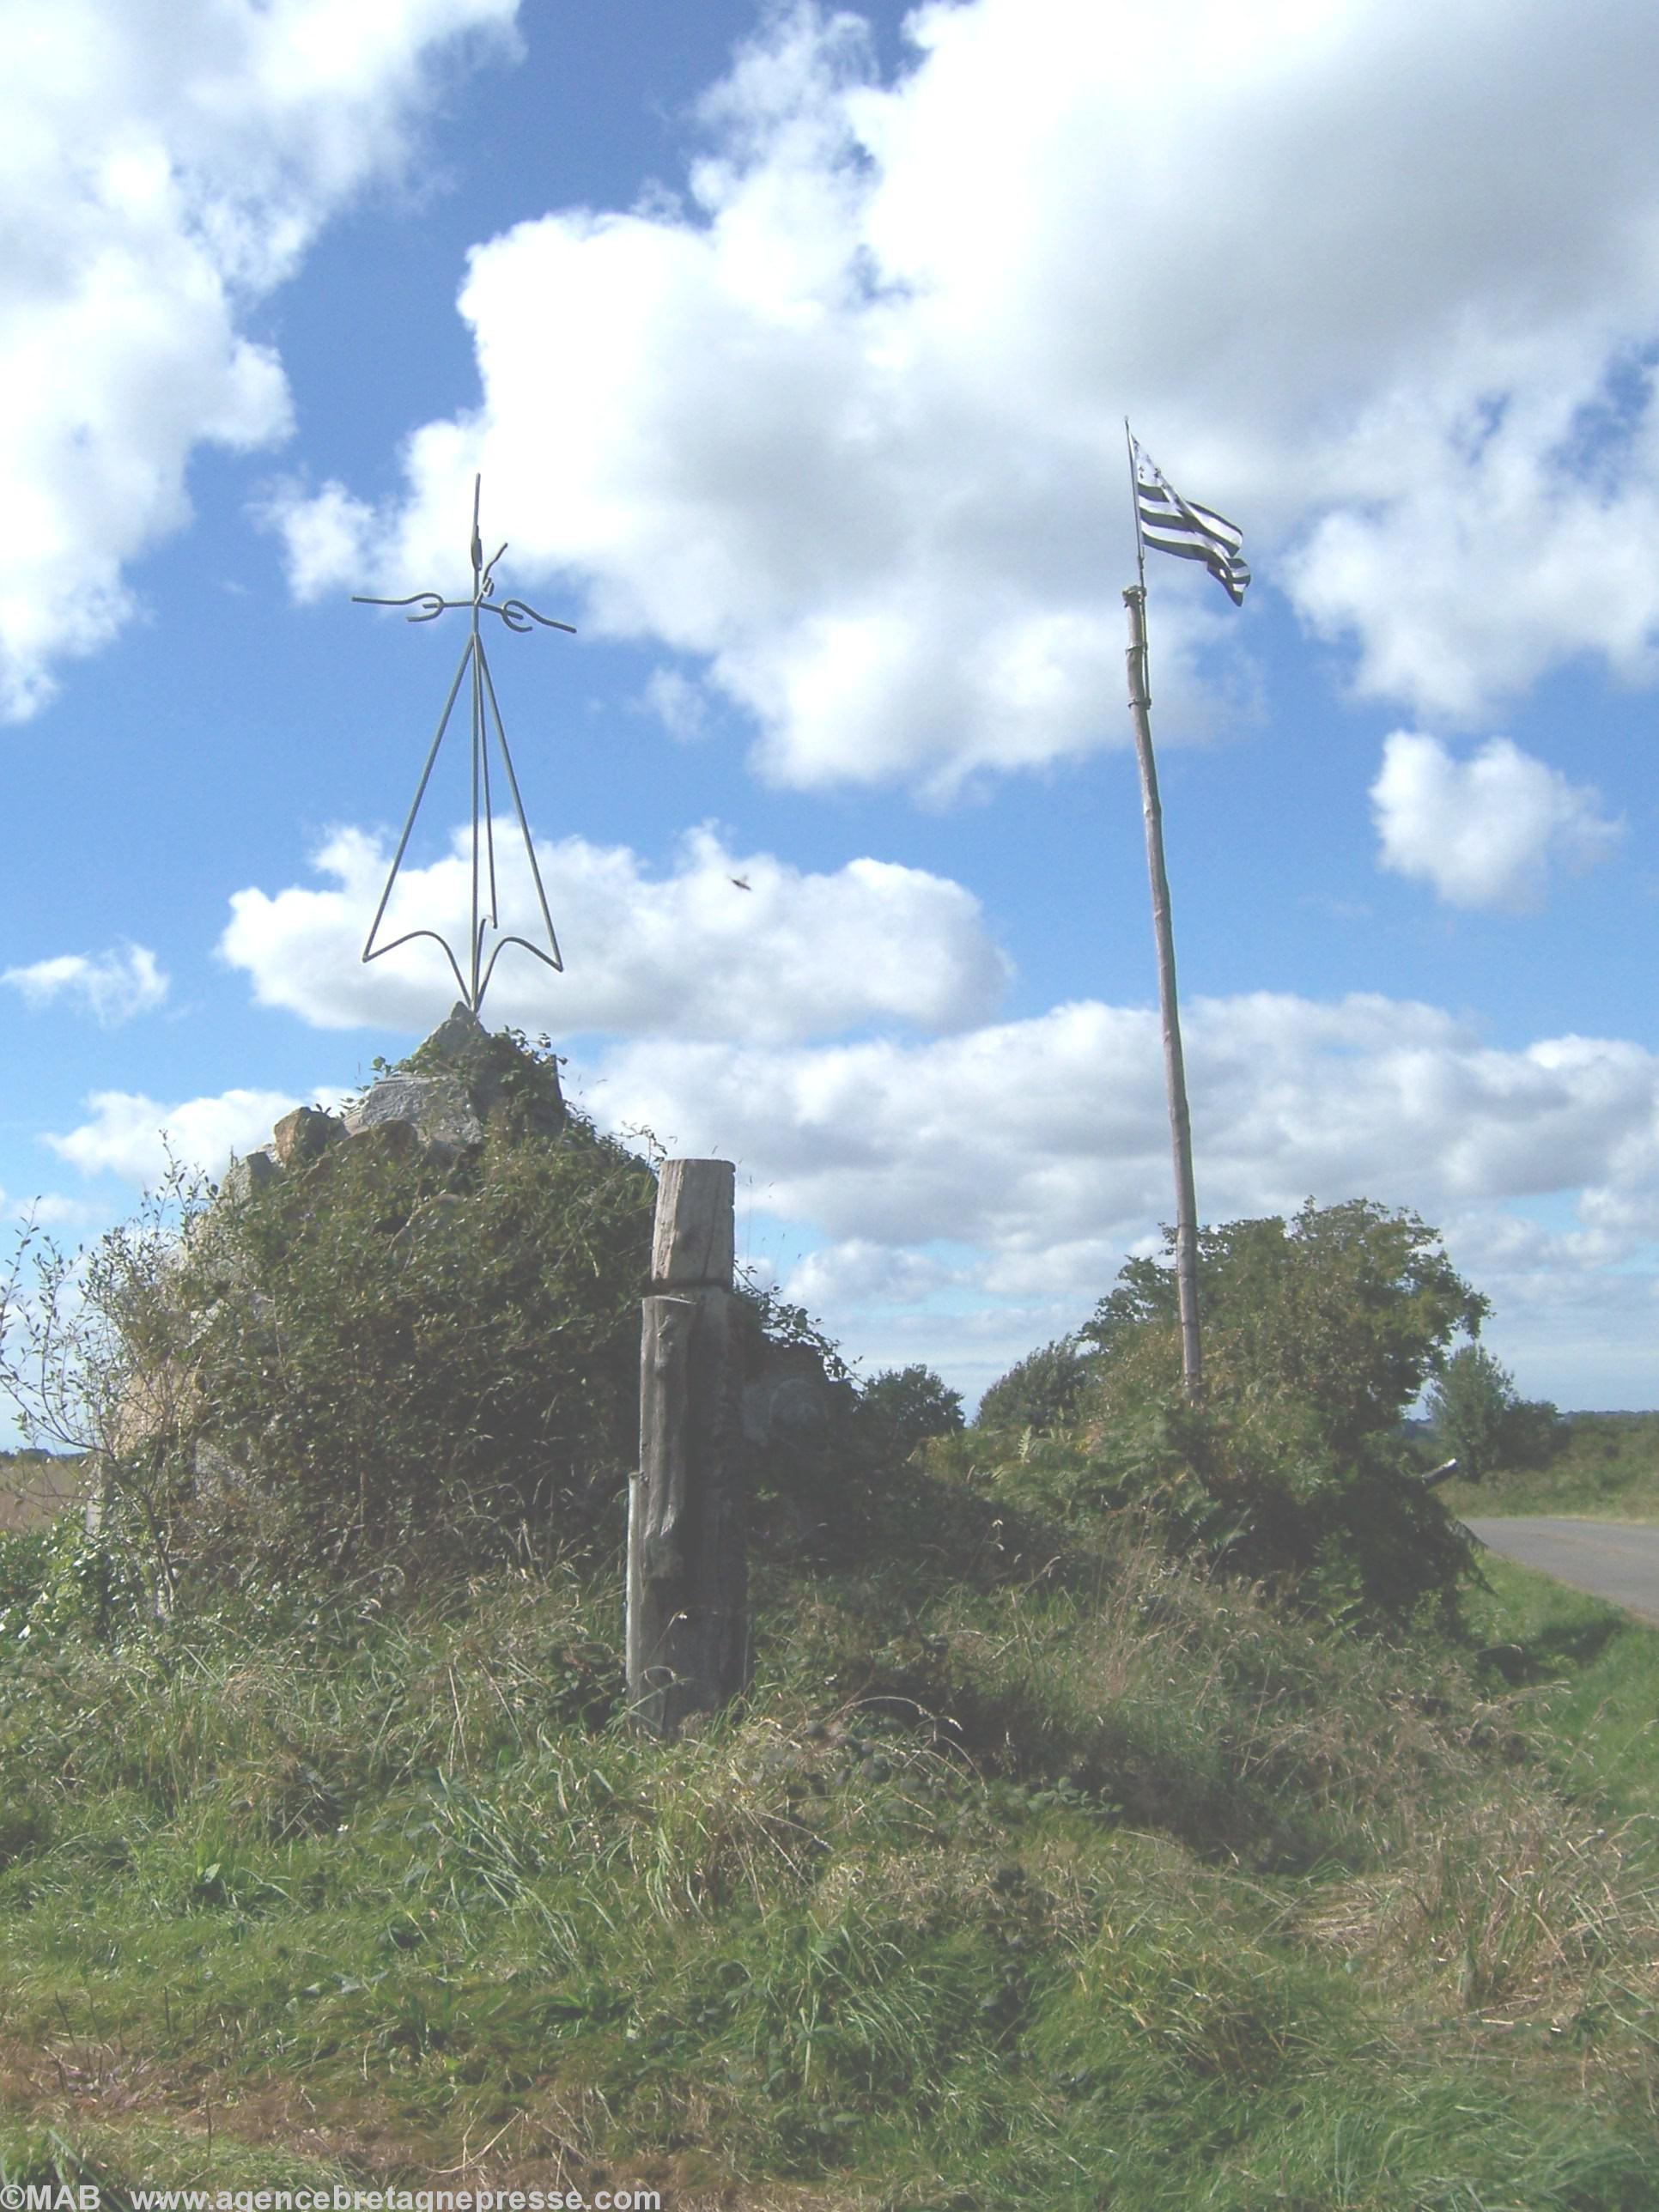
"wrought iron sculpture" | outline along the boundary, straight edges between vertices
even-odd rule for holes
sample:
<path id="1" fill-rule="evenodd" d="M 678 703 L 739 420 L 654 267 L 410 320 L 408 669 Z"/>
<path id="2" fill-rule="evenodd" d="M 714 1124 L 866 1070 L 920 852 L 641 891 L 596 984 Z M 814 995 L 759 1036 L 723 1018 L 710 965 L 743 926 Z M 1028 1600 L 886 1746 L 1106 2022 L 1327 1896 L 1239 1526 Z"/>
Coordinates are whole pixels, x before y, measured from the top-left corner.
<path id="1" fill-rule="evenodd" d="M 480 619 L 483 614 L 497 615 L 509 629 L 526 634 L 533 624 L 574 635 L 574 625 L 545 617 L 517 599 L 495 601 L 493 570 L 507 548 L 505 543 L 486 564 L 478 524 L 482 478 L 476 477 L 471 554 L 474 587 L 470 601 L 449 600 L 432 591 L 393 599 L 353 595 L 354 603 L 417 609 L 406 618 L 412 623 L 431 621 L 450 608 L 471 611 L 471 633 L 442 712 L 362 956 L 364 963 L 423 936 L 433 939 L 446 953 L 466 1006 L 477 1016 L 501 950 L 517 944 L 556 972 L 563 967 L 486 654 Z M 436 929 L 416 928 L 382 945 L 374 944 L 464 680 L 471 674 L 471 900 L 467 973 L 464 973 L 448 941 Z M 502 934 L 483 963 L 486 931 L 500 929 L 489 741 L 492 724 L 509 787 L 548 941 L 548 951 L 513 933 Z"/>

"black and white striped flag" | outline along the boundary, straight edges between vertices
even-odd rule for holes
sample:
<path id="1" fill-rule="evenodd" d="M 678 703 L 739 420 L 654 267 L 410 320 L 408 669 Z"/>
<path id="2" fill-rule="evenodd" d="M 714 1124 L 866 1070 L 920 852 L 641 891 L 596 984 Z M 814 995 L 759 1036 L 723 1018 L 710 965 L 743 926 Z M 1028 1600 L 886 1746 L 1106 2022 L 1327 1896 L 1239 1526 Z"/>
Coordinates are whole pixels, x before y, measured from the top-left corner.
<path id="1" fill-rule="evenodd" d="M 1184 500 L 1133 441 L 1134 483 L 1138 524 L 1143 545 L 1183 558 L 1201 561 L 1237 605 L 1241 605 L 1252 573 L 1242 556 L 1242 533 L 1236 525 L 1214 512 Z"/>

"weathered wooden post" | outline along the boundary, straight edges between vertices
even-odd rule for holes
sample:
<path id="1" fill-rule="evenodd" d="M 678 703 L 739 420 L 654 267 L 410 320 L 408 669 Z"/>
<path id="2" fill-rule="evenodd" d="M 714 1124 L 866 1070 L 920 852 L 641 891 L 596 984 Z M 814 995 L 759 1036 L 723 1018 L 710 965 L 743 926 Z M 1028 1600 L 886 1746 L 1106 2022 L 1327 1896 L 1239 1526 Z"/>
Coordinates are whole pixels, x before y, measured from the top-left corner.
<path id="1" fill-rule="evenodd" d="M 748 1677 L 746 1516 L 740 1455 L 743 1351 L 739 1310 L 732 1291 L 734 1168 L 729 1161 L 667 1160 L 659 1182 L 650 1291 L 642 1302 L 640 1468 L 630 1485 L 627 1575 L 626 1666 L 630 1701 L 640 1723 L 659 1734 L 672 1734 L 686 1714 L 719 1709 L 740 1692 Z"/>

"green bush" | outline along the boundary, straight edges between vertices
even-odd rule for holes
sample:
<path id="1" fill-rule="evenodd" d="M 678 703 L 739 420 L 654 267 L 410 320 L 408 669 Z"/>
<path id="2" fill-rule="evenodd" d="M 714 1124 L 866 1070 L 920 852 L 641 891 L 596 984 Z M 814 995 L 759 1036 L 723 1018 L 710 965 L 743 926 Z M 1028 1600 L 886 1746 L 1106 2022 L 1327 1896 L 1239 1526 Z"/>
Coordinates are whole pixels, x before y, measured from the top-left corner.
<path id="1" fill-rule="evenodd" d="M 921 1364 L 903 1369 L 878 1372 L 864 1387 L 858 1400 L 860 1422 L 878 1453 L 902 1457 L 928 1437 L 959 1432 L 964 1425 L 961 1395 L 945 1385 L 935 1371 Z"/>
<path id="2" fill-rule="evenodd" d="M 16 1325 L 0 1370 L 40 1431 L 100 1450 L 105 1510 L 97 1536 L 77 1541 L 76 1574 L 89 1614 L 140 1576 L 152 1604 L 173 1605 L 186 1586 L 406 1570 L 432 1558 L 462 1567 L 586 1535 L 618 1500 L 636 1449 L 639 1301 L 647 1277 L 655 1186 L 650 1166 L 574 1115 L 556 1137 L 538 1119 L 537 1060 L 520 1046 L 481 1146 L 459 1154 L 421 1144 L 408 1124 L 387 1124 L 231 1199 L 173 1178 L 135 1223 L 106 1237 L 82 1267 L 40 1241 L 33 1297 L 21 1297 L 15 1273 L 1 1304 Z"/>
<path id="3" fill-rule="evenodd" d="M 1449 1612 L 1474 1556 L 1461 1527 L 1417 1478 L 1398 1436 L 1401 1420 L 1456 1332 L 1477 1323 L 1486 1304 L 1454 1271 L 1434 1232 L 1416 1218 L 1360 1200 L 1321 1210 L 1310 1202 L 1290 1222 L 1276 1218 L 1224 1224 L 1200 1233 L 1200 1300 L 1205 1338 L 1206 1392 L 1195 1403 L 1183 1392 L 1174 1266 L 1132 1259 L 1080 1334 L 1095 1350 L 1078 1444 L 1026 1449 L 1000 1468 L 1000 1487 L 1042 1510 L 1083 1520 L 1118 1507 L 1151 1504 L 1176 1547 L 1216 1566 L 1273 1584 L 1328 1616 L 1376 1625 L 1400 1620 L 1428 1603 Z"/>
<path id="4" fill-rule="evenodd" d="M 1199 1233 L 1200 1306 L 1208 1360 L 1226 1377 L 1247 1378 L 1255 1389 L 1301 1407 L 1321 1437 L 1337 1452 L 1391 1431 L 1443 1362 L 1454 1334 L 1475 1329 L 1489 1306 L 1453 1269 L 1436 1232 L 1413 1213 L 1358 1199 L 1320 1209 L 1310 1200 L 1289 1223 L 1279 1216 L 1223 1224 Z M 1150 1331 L 1171 1331 L 1178 1320 L 1174 1266 L 1134 1258 L 1080 1334 L 1100 1350 L 1107 1372 Z"/>
<path id="5" fill-rule="evenodd" d="M 481 1153 L 449 1166 L 413 1148 L 344 1145 L 251 1196 L 189 1245 L 171 1292 L 195 1319 L 192 1409 L 179 1442 L 192 1452 L 183 1506 L 198 1547 L 222 1541 L 226 1559 L 300 1557 L 334 1565 L 411 1558 L 438 1544 L 453 1557 L 497 1554 L 518 1533 L 581 1534 L 623 1483 L 634 1451 L 640 1297 L 647 1274 L 654 1186 L 649 1169 L 618 1146 L 573 1122 L 561 1141 L 527 1142 L 492 1126 Z"/>
<path id="6" fill-rule="evenodd" d="M 1471 1343 L 1453 1354 L 1431 1389 L 1427 1402 L 1438 1444 L 1449 1456 L 1455 1457 L 1462 1479 L 1476 1484 L 1499 1468 L 1529 1468 L 1547 1464 L 1554 1445 L 1558 1419 L 1555 1407 L 1546 1401 L 1527 1401 L 1518 1398 L 1510 1373 L 1478 1343 Z"/>
<path id="7" fill-rule="evenodd" d="M 1029 1429 L 1042 1433 L 1067 1425 L 1078 1415 L 1092 1369 L 1076 1337 L 1066 1336 L 1038 1349 L 1017 1364 L 983 1395 L 977 1417 L 978 1425 L 988 1429 Z"/>

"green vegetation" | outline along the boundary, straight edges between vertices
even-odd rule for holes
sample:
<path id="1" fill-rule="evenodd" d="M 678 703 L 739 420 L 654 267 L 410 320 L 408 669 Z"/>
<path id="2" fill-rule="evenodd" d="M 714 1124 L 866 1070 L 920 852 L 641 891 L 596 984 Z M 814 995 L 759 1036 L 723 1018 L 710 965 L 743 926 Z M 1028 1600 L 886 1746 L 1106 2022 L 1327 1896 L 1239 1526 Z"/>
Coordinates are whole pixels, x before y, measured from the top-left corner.
<path id="1" fill-rule="evenodd" d="M 1438 1449 L 1458 1462 L 1461 1479 L 1476 1485 L 1498 1468 L 1512 1473 L 1546 1466 L 1556 1447 L 1558 1416 L 1555 1407 L 1547 1401 L 1525 1401 L 1517 1397 L 1512 1376 L 1482 1346 L 1471 1342 L 1452 1355 L 1430 1389 L 1426 1401 Z"/>
<path id="2" fill-rule="evenodd" d="M 871 1377 L 860 1393 L 859 1414 L 870 1446 L 879 1457 L 902 1458 L 928 1437 L 959 1432 L 965 1426 L 961 1395 L 947 1387 L 934 1371 L 919 1364 L 897 1370 L 884 1370 Z"/>
<path id="3" fill-rule="evenodd" d="M 1659 1819 L 1659 1633 L 1621 1610 L 1502 1559 L 1488 1556 L 1483 1562 L 1486 1588 L 1472 1595 L 1469 1605 L 1471 1634 L 1485 1649 L 1485 1664 L 1513 1686 L 1528 1692 L 1527 1708 L 1542 1725 L 1547 1760 L 1561 1787 L 1612 1820 Z"/>
<path id="4" fill-rule="evenodd" d="M 0 1536 L 0 2181 L 134 2185 L 661 2187 L 672 2206 L 819 2209 L 1370 2212 L 1631 2212 L 1659 2205 L 1653 2150 L 1659 2010 L 1651 1940 L 1659 1864 L 1648 1826 L 1651 1737 L 1592 1725 L 1553 1674 L 1613 1663 L 1612 1637 L 1522 1613 L 1498 1577 L 1462 1626 L 1469 1551 L 1401 1456 L 1399 1415 L 1478 1304 L 1419 1222 L 1362 1204 L 1211 1233 L 1212 1396 L 1184 1402 L 1164 1270 L 1137 1262 L 1097 1315 L 1073 1429 L 960 1425 L 949 1393 L 923 1369 L 881 1378 L 836 1428 L 755 1464 L 762 1501 L 809 1496 L 811 1512 L 757 1514 L 755 1686 L 741 1707 L 672 1743 L 638 1735 L 623 1708 L 618 1504 L 649 1173 L 580 1127 L 559 1142 L 504 1121 L 459 1161 L 391 1144 L 331 1156 L 232 1206 L 191 1203 L 103 1248 L 86 1304 L 32 1310 L 58 1414 L 96 1415 L 109 1459 L 105 1521 Z M 761 1304 L 756 1317 L 807 1342 L 805 1317 Z"/>
<path id="5" fill-rule="evenodd" d="M 640 1740 L 619 1715 L 617 1594 L 572 1565 L 546 1574 L 506 1571 L 417 1601 L 227 1608 L 98 1643 L 16 1641 L 0 1674 L 0 1731 L 12 1777 L 0 1891 L 7 2172 L 43 2172 L 50 2129 L 113 2180 L 471 2176 L 546 2186 L 653 2180 L 684 2203 L 962 2204 L 1609 2208 L 1650 2204 L 1655 1859 L 1544 1771 L 1540 1719 L 1450 1652 L 1368 1646 L 1176 1568 L 1145 1528 L 1087 1553 L 916 1469 L 866 1499 L 866 1540 L 891 1563 L 833 1575 L 765 1562 L 757 1691 L 742 1714 L 678 1744 Z"/>
<path id="6" fill-rule="evenodd" d="M 985 1393 L 978 1411 L 978 1425 L 988 1430 L 1031 1430 L 1040 1433 L 1070 1425 L 1076 1419 L 1083 1404 L 1091 1370 L 1077 1339 L 1066 1336 L 1028 1354 Z"/>
<path id="7" fill-rule="evenodd" d="M 133 1224 L 106 1237 L 82 1267 L 40 1239 L 33 1299 L 0 1294 L 0 1316 L 14 1322 L 0 1370 L 39 1434 L 97 1453 L 106 1504 L 101 1549 L 170 1607 L 221 1584 L 281 1586 L 297 1572 L 415 1571 L 426 1557 L 482 1565 L 533 1543 L 580 1540 L 610 1512 L 635 1448 L 639 1297 L 648 1252 L 655 1181 L 647 1164 L 574 1116 L 558 1142 L 526 1133 L 539 1060 L 530 1053 L 479 1148 L 422 1145 L 409 1123 L 386 1123 L 231 1200 L 176 1176 Z"/>
<path id="8" fill-rule="evenodd" d="M 1455 1334 L 1479 1322 L 1486 1303 L 1451 1267 L 1435 1233 L 1413 1216 L 1360 1200 L 1200 1231 L 1200 1296 L 1205 1319 L 1206 1397 L 1197 1405 L 1183 1397 L 1173 1266 L 1133 1259 L 1084 1330 L 1084 1378 L 1068 1377 L 1063 1347 L 1051 1346 L 988 1394 L 994 1415 L 1008 1394 L 1055 1382 L 1075 1409 L 1072 1425 L 1027 1432 L 1000 1479 L 1006 1492 L 1085 1534 L 1106 1514 L 1135 1506 L 1152 1510 L 1180 1555 L 1263 1583 L 1324 1619 L 1379 1627 L 1436 1610 L 1449 1623 L 1472 1556 L 1459 1525 L 1423 1486 L 1401 1433 L 1401 1420 L 1428 1376 L 1439 1371 Z"/>
<path id="9" fill-rule="evenodd" d="M 1468 1514 L 1553 1514 L 1659 1522 L 1659 1413 L 1585 1413 L 1561 1416 L 1553 1431 L 1547 1456 L 1531 1464 L 1498 1466 L 1479 1486 L 1458 1480 L 1447 1485 L 1442 1493 L 1453 1510 Z"/>

